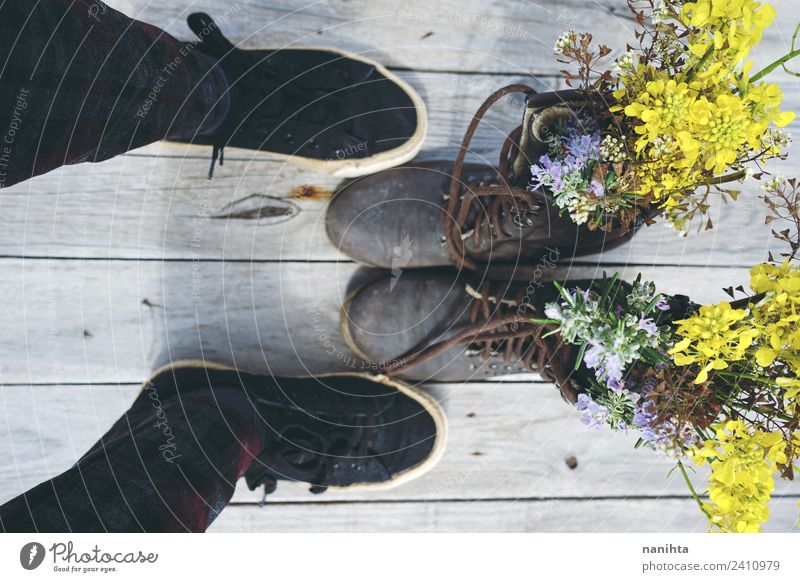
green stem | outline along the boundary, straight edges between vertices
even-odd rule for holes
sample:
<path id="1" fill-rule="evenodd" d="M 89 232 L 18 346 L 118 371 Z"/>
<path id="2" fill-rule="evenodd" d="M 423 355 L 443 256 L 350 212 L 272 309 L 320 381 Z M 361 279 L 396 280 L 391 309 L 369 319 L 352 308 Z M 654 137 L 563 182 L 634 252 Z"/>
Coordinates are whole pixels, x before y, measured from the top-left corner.
<path id="1" fill-rule="evenodd" d="M 711 516 L 708 512 L 704 507 L 702 502 L 693 485 L 691 482 L 683 464 L 681 460 L 677 460 L 677 465 L 683 476 L 685 482 L 698 506 L 710 521 Z"/>
<path id="2" fill-rule="evenodd" d="M 728 377 L 737 379 L 742 378 L 747 379 L 765 384 L 776 386 L 778 385 L 776 382 L 768 378 L 766 378 L 749 374 L 737 372 L 726 372 L 723 370 L 717 370 L 716 374 L 724 377 Z"/>
<path id="3" fill-rule="evenodd" d="M 708 60 L 714 51 L 714 46 L 712 43 L 709 47 L 695 67 L 693 67 L 688 76 L 687 79 L 689 81 L 693 80 L 697 72 L 701 70 L 704 65 Z"/>
<path id="4" fill-rule="evenodd" d="M 742 403 L 729 402 L 724 406 L 727 406 L 731 409 L 741 414 L 753 413 L 753 408 Z M 784 421 L 789 422 L 793 421 L 795 419 L 788 415 L 774 411 L 770 411 L 771 418 L 777 418 Z M 766 413 L 758 412 L 763 415 L 766 415 Z"/>
<path id="5" fill-rule="evenodd" d="M 747 176 L 746 171 L 742 170 L 714 177 L 705 182 L 697 184 L 691 187 L 692 190 L 705 186 L 720 185 L 722 184 L 741 180 Z"/>
<path id="6" fill-rule="evenodd" d="M 739 171 L 720 176 L 714 177 L 709 181 L 709 185 L 717 185 L 734 181 L 738 181 L 746 177 L 747 175 L 746 171 L 742 170 Z"/>
<path id="7" fill-rule="evenodd" d="M 750 83 L 754 83 L 758 81 L 778 67 L 785 65 L 789 61 L 800 55 L 800 50 L 795 50 L 788 53 L 761 70 L 750 78 Z"/>

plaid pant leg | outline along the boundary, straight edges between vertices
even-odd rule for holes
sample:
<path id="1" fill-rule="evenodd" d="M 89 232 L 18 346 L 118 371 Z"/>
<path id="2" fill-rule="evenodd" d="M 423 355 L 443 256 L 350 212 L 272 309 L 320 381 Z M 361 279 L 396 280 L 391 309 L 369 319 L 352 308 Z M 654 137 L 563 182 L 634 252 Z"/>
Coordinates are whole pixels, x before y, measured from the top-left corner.
<path id="1" fill-rule="evenodd" d="M 219 101 L 225 90 L 225 81 L 213 70 L 214 60 L 202 54 L 194 43 L 178 40 L 157 27 L 131 19 L 97 0 L 6 0 L 0 4 L 0 189 L 67 164 L 100 161 L 167 137 L 185 137 L 216 123 L 224 105 Z"/>
<path id="2" fill-rule="evenodd" d="M 0 531 L 16 532 L 200 532 L 205 530 L 230 500 L 236 483 L 260 449 L 259 437 L 253 424 L 205 389 L 161 400 L 157 392 L 145 389 L 122 418 L 69 470 L 21 495 L 0 507 Z"/>

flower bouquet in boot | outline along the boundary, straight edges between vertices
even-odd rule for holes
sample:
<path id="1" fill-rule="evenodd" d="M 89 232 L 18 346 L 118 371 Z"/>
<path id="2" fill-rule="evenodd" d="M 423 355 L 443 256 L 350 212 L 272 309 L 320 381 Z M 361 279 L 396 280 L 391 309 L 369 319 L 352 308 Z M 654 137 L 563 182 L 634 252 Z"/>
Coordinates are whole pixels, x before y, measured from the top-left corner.
<path id="1" fill-rule="evenodd" d="M 763 80 L 770 72 L 799 54 L 795 49 L 763 69 L 753 73 L 749 53 L 761 40 L 763 31 L 773 22 L 777 11 L 769 4 L 751 0 L 685 2 L 680 0 L 629 0 L 628 4 L 640 28 L 636 34 L 637 43 L 616 60 L 611 70 L 601 65 L 612 50 L 605 46 L 593 47 L 591 34 L 568 31 L 558 39 L 555 49 L 561 62 L 573 68 L 565 71 L 568 84 L 576 85 L 586 101 L 562 112 L 550 127 L 549 151 L 531 165 L 531 188 L 544 188 L 552 194 L 554 203 L 577 223 L 609 231 L 615 224 L 634 225 L 641 215 L 652 221 L 657 214 L 683 234 L 696 218 L 699 227 L 712 227 L 706 215 L 713 194 L 735 199 L 738 193 L 727 185 L 762 175 L 761 164 L 770 158 L 783 157 L 791 139 L 781 129 L 794 119 L 794 113 L 780 110 L 783 95 L 778 86 Z"/>
<path id="2" fill-rule="evenodd" d="M 611 48 L 593 45 L 591 33 L 566 32 L 554 47 L 572 89 L 542 93 L 520 84 L 500 88 L 481 105 L 467 129 L 455 161 L 413 163 L 344 184 L 333 198 L 326 217 L 327 231 L 335 247 L 362 263 L 388 269 L 454 265 L 476 271 L 483 267 L 535 262 L 549 245 L 576 256 L 600 252 L 626 242 L 640 226 L 661 217 L 683 234 L 697 217 L 698 227 L 712 227 L 706 215 L 714 195 L 736 199 L 735 183 L 763 173 L 762 162 L 784 155 L 790 139 L 780 128 L 792 121 L 794 113 L 781 111 L 782 94 L 778 86 L 763 81 L 769 73 L 799 54 L 795 49 L 756 73 L 747 57 L 776 16 L 773 6 L 752 0 L 717 1 L 631 0 L 629 4 L 639 28 L 626 53 L 610 63 Z M 473 135 L 490 107 L 515 91 L 525 93 L 526 104 L 522 123 L 505 138 L 497 166 L 464 163 Z"/>
<path id="3" fill-rule="evenodd" d="M 658 293 L 654 284 L 637 279 L 631 286 L 621 283 L 617 277 L 606 277 L 585 288 L 561 288 L 561 298 L 545 306 L 546 319 L 536 320 L 578 351 L 576 367 L 594 373 L 571 377 L 572 390 L 579 393 L 575 402 L 584 423 L 592 427 L 609 426 L 612 430 L 632 432 L 640 436 L 637 444 L 673 456 L 712 531 L 757 532 L 769 517 L 769 501 L 778 477 L 792 480 L 800 451 L 800 281 L 800 198 L 797 181 L 771 180 L 765 198 L 773 213 L 768 220 L 790 219 L 794 228 L 774 232 L 790 249 L 778 260 L 771 259 L 750 269 L 750 294 L 742 288 L 725 290 L 732 296 L 745 295 L 733 301 L 700 306 L 680 297 L 669 298 Z M 692 485 L 683 462 L 688 459 L 711 468 L 706 498 L 701 498 Z"/>

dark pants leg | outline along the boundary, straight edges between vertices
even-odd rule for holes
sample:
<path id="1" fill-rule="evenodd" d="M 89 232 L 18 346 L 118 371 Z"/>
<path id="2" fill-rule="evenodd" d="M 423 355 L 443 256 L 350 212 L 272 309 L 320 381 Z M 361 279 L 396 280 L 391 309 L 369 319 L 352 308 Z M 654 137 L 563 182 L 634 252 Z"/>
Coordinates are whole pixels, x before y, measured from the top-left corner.
<path id="1" fill-rule="evenodd" d="M 140 395 L 129 410 L 77 464 L 62 474 L 37 486 L 0 507 L 0 530 L 8 532 L 161 532 L 204 531 L 230 500 L 236 483 L 259 452 L 263 435 L 257 430 L 255 413 L 239 388 L 211 389 L 207 386 L 177 395 L 151 383 Z"/>
<path id="2" fill-rule="evenodd" d="M 210 57 L 202 54 L 193 43 L 179 41 L 156 27 L 131 19 L 96 0 L 5 0 L 0 5 L 0 189 L 67 164 L 100 161 L 167 137 L 187 137 L 213 128 L 224 113 L 225 103 L 220 102 L 225 93 L 226 82 Z"/>

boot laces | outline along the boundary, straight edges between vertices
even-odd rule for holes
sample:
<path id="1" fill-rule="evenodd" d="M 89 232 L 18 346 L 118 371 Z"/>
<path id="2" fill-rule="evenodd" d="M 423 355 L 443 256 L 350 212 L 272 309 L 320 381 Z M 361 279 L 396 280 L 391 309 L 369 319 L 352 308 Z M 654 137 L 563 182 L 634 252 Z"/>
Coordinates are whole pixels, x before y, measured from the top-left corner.
<path id="1" fill-rule="evenodd" d="M 457 265 L 473 270 L 478 270 L 479 266 L 467 256 L 466 242 L 469 238 L 474 246 L 481 246 L 489 237 L 507 241 L 515 235 L 507 231 L 510 224 L 522 227 L 532 226 L 532 218 L 540 209 L 533 196 L 526 188 L 512 185 L 513 178 L 510 171 L 510 163 L 519 150 L 517 145 L 522 134 L 522 126 L 518 127 L 507 136 L 502 147 L 498 169 L 499 179 L 492 184 L 463 182 L 462 176 L 464 161 L 472 139 L 481 121 L 490 108 L 504 96 L 514 92 L 523 92 L 529 95 L 536 93 L 531 87 L 515 83 L 495 91 L 479 108 L 466 131 L 453 170 L 447 200 L 447 209 L 444 226 L 445 242 Z"/>
<path id="2" fill-rule="evenodd" d="M 431 359 L 455 347 L 461 347 L 467 356 L 481 356 L 485 362 L 500 355 L 505 363 L 517 362 L 529 370 L 538 372 L 544 379 L 556 383 L 565 399 L 571 402 L 577 402 L 577 392 L 571 381 L 575 356 L 572 348 L 563 342 L 560 335 L 552 333 L 554 326 L 532 323 L 532 319 L 541 317 L 541 306 L 534 305 L 525 286 L 486 281 L 479 286 L 465 285 L 465 292 L 472 298 L 469 310 L 469 324 L 465 329 L 452 337 L 429 345 L 421 349 L 413 349 L 386 367 L 386 374 L 404 371 Z"/>
<path id="3" fill-rule="evenodd" d="M 572 89 L 539 94 L 531 87 L 521 84 L 512 84 L 495 91 L 479 108 L 466 130 L 454 165 L 447 197 L 447 210 L 444 214 L 444 241 L 456 265 L 474 271 L 486 268 L 468 256 L 467 241 L 476 247 L 483 246 L 484 241 L 491 239 L 502 241 L 518 237 L 519 233 L 508 230 L 514 225 L 518 230 L 533 227 L 533 219 L 541 210 L 544 204 L 527 188 L 518 185 L 522 178 L 518 175 L 524 166 L 529 166 L 534 162 L 526 158 L 526 144 L 530 136 L 521 125 L 507 136 L 501 149 L 496 183 L 488 185 L 462 181 L 463 164 L 472 139 L 483 118 L 491 107 L 506 95 L 516 92 L 526 93 L 526 106 L 540 109 L 559 104 L 583 101 L 594 98 L 580 90 Z M 645 212 L 637 216 L 633 229 L 616 226 L 607 232 L 585 237 L 581 245 L 581 253 L 599 252 L 611 242 L 615 246 L 631 236 L 634 231 L 645 222 L 649 221 L 654 212 Z"/>

